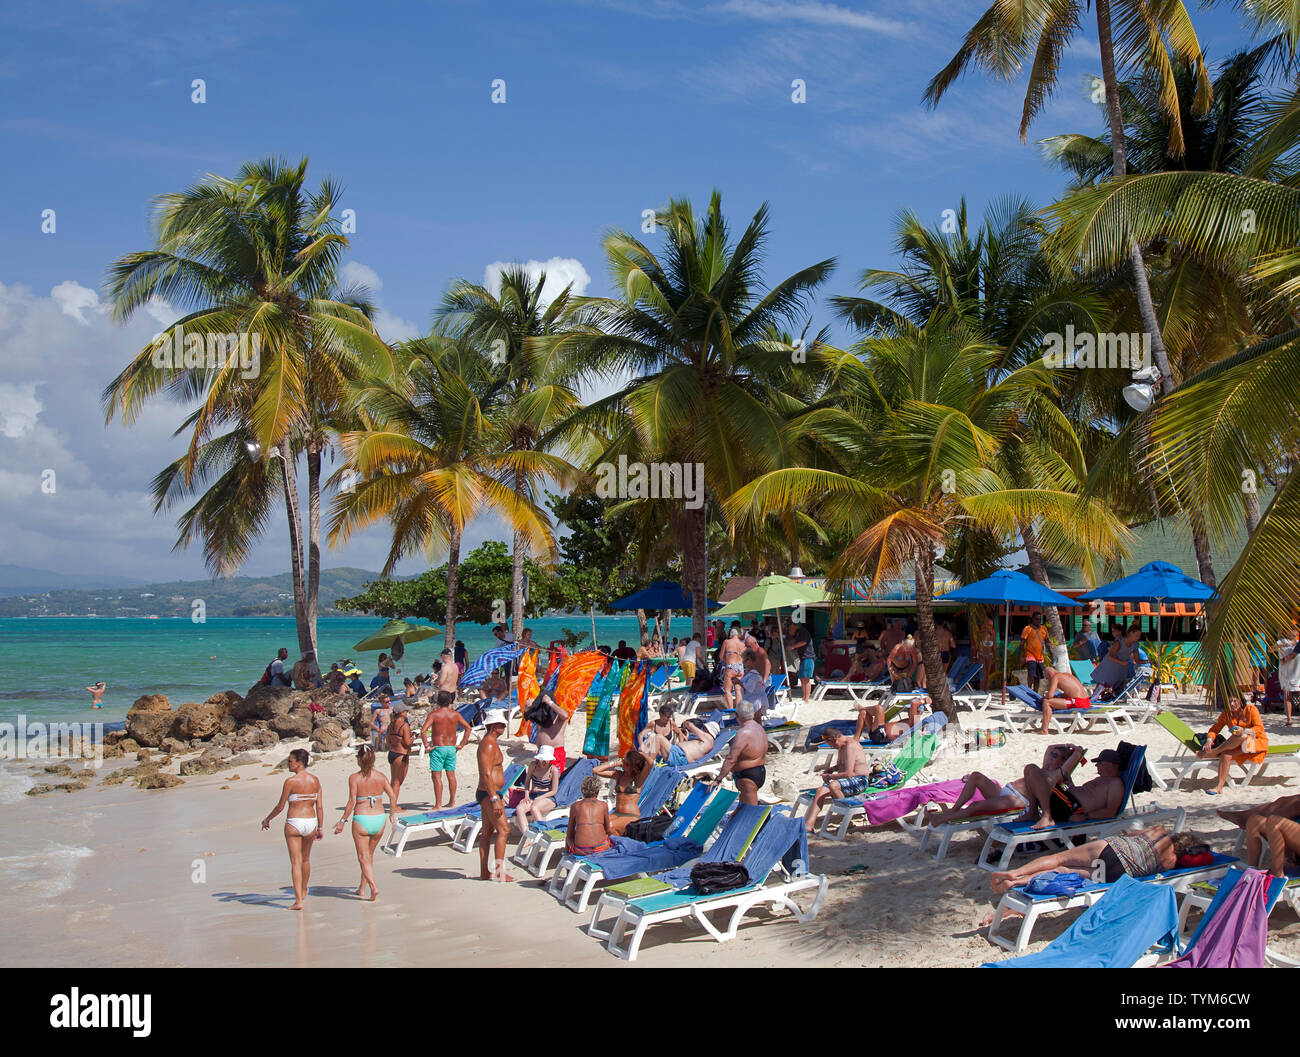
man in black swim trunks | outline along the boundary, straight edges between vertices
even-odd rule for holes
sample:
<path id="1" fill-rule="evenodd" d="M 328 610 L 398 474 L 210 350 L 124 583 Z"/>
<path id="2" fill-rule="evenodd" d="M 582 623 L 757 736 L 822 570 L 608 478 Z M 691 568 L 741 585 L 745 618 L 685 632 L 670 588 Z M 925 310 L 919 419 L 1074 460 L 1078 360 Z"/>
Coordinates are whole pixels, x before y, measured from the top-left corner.
<path id="1" fill-rule="evenodd" d="M 1116 750 L 1108 749 L 1099 753 L 1095 761 L 1099 776 L 1082 785 L 1075 785 L 1069 777 L 1071 770 L 1084 759 L 1081 746 L 1069 746 L 1071 753 L 1062 767 L 1060 780 L 1054 785 L 1050 784 L 1044 771 L 1035 765 L 1025 767 L 1024 776 L 1032 807 L 1036 804 L 1040 816 L 1031 829 L 1045 829 L 1061 823 L 1117 817 L 1123 806 L 1125 787 L 1119 775 L 1121 756 Z"/>
<path id="2" fill-rule="evenodd" d="M 482 824 L 479 837 L 480 865 L 480 879 L 507 883 L 515 879 L 504 871 L 509 826 L 502 797 L 504 781 L 502 766 L 504 757 L 498 741 L 507 728 L 507 716 L 503 709 L 491 709 L 484 715 L 485 733 L 477 750 L 478 782 L 475 798 L 482 811 Z M 495 847 L 496 869 L 489 872 L 489 855 Z"/>
<path id="3" fill-rule="evenodd" d="M 388 761 L 390 766 L 390 781 L 393 788 L 393 803 L 400 807 L 400 790 L 409 768 L 409 757 L 413 742 L 413 733 L 409 722 L 408 705 L 403 701 L 393 704 L 393 717 L 388 727 L 387 734 Z"/>
<path id="4" fill-rule="evenodd" d="M 710 784 L 716 787 L 730 774 L 736 782 L 740 803 L 754 805 L 758 804 L 757 793 L 766 780 L 765 760 L 769 743 L 764 729 L 754 718 L 755 711 L 752 703 L 742 698 L 735 708 L 735 716 L 740 726 L 731 744 L 730 752 L 716 778 Z"/>

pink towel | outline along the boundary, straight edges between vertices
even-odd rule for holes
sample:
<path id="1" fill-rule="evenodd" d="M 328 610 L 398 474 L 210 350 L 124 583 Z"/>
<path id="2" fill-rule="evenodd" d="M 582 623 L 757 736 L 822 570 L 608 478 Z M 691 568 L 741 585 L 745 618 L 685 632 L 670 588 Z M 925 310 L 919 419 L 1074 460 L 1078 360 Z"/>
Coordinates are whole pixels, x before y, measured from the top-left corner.
<path id="1" fill-rule="evenodd" d="M 933 802 L 951 804 L 960 794 L 964 784 L 962 779 L 941 782 L 904 788 L 875 799 L 865 800 L 864 805 L 869 823 L 875 825 L 886 823 L 904 816 L 924 804 Z M 975 801 L 981 799 L 981 795 L 976 791 Z"/>

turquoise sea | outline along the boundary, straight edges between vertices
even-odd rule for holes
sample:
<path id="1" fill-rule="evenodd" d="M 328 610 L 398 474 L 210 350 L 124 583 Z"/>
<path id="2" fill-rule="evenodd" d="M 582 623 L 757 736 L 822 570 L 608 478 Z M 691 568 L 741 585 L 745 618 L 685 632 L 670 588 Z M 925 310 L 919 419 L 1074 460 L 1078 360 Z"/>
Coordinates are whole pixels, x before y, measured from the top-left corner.
<path id="1" fill-rule="evenodd" d="M 288 647 L 291 660 L 299 657 L 292 618 L 213 618 L 200 625 L 188 619 L 0 618 L 0 722 L 15 722 L 20 713 L 30 721 L 120 722 L 135 699 L 146 693 L 165 693 L 174 704 L 202 700 L 220 690 L 233 689 L 242 694 L 257 681 L 280 646 Z M 324 671 L 332 661 L 352 658 L 369 678 L 374 674 L 377 652 L 359 653 L 351 647 L 383 625 L 382 617 L 321 618 L 318 623 L 318 658 Z M 582 646 L 591 644 L 591 620 L 587 615 L 547 616 L 525 622 L 542 644 L 561 637 L 562 627 L 586 634 Z M 621 638 L 635 644 L 639 628 L 634 614 L 595 617 L 597 642 L 613 645 Z M 400 666 L 406 676 L 428 671 L 444 645 L 442 634 L 409 646 Z M 466 644 L 471 660 L 494 643 L 490 625 L 458 623 L 455 637 Z M 101 679 L 107 683 L 103 709 L 92 710 L 87 686 Z"/>

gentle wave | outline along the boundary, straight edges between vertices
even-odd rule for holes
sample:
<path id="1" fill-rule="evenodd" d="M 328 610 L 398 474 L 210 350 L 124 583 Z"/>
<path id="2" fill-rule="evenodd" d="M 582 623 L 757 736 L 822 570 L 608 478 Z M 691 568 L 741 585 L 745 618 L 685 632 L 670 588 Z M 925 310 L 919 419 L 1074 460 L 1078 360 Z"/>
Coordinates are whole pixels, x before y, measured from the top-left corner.
<path id="1" fill-rule="evenodd" d="M 94 854 L 92 848 L 51 843 L 40 850 L 28 854 L 0 857 L 0 889 L 7 892 L 27 886 L 39 887 L 43 903 L 70 889 L 74 883 L 77 866 L 80 860 Z"/>

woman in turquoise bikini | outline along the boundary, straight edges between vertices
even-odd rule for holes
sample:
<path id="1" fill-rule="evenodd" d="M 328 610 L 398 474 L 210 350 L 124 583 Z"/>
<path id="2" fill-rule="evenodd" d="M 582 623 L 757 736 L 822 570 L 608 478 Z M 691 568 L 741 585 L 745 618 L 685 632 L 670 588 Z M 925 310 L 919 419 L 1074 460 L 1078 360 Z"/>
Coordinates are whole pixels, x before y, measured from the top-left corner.
<path id="1" fill-rule="evenodd" d="M 379 893 L 372 874 L 374 853 L 382 837 L 386 821 L 395 821 L 396 803 L 392 786 L 382 774 L 374 770 L 375 756 L 374 749 L 369 745 L 363 745 L 357 752 L 359 771 L 349 777 L 349 798 L 344 810 L 344 816 L 335 826 L 335 834 L 341 833 L 345 824 L 351 819 L 353 838 L 361 871 L 362 881 L 355 893 L 360 898 L 365 887 L 369 886 L 371 893 L 368 901 L 374 901 Z M 391 807 L 387 816 L 382 810 L 382 803 L 386 798 Z"/>

